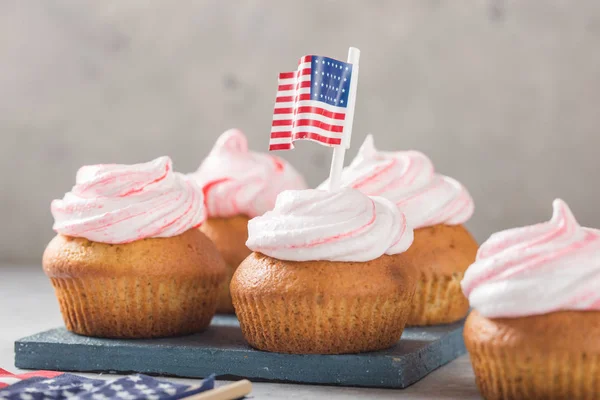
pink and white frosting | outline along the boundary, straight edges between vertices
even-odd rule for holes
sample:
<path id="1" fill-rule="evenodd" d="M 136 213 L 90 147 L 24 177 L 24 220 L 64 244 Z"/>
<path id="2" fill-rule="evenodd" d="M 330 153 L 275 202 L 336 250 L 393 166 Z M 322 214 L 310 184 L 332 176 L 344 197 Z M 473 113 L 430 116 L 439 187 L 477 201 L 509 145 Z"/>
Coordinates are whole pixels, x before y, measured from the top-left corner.
<path id="1" fill-rule="evenodd" d="M 198 185 L 181 174 L 173 172 L 170 157 L 160 157 L 150 162 L 132 165 L 95 165 L 81 167 L 77 173 L 75 186 L 60 200 L 54 200 L 51 205 L 51 210 L 55 220 L 54 229 L 57 233 L 77 237 L 83 237 L 93 241 L 113 244 L 130 242 L 146 238 L 167 237 L 175 236 L 200 225 L 205 219 L 205 211 L 202 191 Z"/>
<path id="2" fill-rule="evenodd" d="M 203 188 L 209 217 L 230 217 L 238 215 L 245 215 L 251 218 L 263 214 L 267 211 L 273 209 L 277 195 L 284 190 L 295 189 L 303 189 L 308 187 L 301 175 L 288 163 L 273 155 L 254 152 L 249 150 L 247 140 L 244 134 L 236 129 L 231 129 L 222 134 L 217 141 L 212 150 L 196 172 L 191 175 Z"/>
<path id="3" fill-rule="evenodd" d="M 313 189 L 286 191 L 279 195 L 274 210 L 253 219 L 248 224 L 249 238 L 246 244 L 249 249 L 281 260 L 302 261 L 316 260 L 365 262 L 376 259 L 384 254 L 392 255 L 406 251 L 413 242 L 413 230 L 407 223 L 403 214 L 389 200 L 379 197 L 370 197 L 350 187 L 333 192 Z"/>
<path id="4" fill-rule="evenodd" d="M 484 316 L 492 318 L 530 316 L 564 310 L 600 310 L 600 230 L 580 227 L 567 205 L 561 200 L 556 199 L 553 204 L 553 216 L 549 222 L 508 230 L 493 234 L 479 249 L 475 263 L 468 268 L 461 284 L 464 293 L 468 298 L 472 307 Z"/>
<path id="5" fill-rule="evenodd" d="M 371 196 L 381 196 L 389 199 L 395 203 L 407 217 L 410 223 L 415 229 L 439 224 L 456 225 L 465 223 L 472 215 L 474 211 L 474 203 L 466 189 L 457 181 L 449 177 L 435 173 L 433 165 L 429 158 L 420 152 L 414 151 L 390 152 L 379 151 L 375 148 L 372 135 L 368 135 L 355 158 L 350 165 L 343 170 L 341 180 L 342 185 L 357 189 Z M 325 181 L 319 188 L 327 188 L 328 181 Z"/>

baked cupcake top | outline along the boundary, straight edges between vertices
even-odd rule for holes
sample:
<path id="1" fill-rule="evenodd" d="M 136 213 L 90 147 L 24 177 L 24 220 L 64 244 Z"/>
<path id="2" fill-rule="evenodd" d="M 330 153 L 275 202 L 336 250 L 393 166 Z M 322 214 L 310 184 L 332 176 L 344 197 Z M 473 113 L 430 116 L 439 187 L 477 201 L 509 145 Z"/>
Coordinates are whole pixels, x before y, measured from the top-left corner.
<path id="1" fill-rule="evenodd" d="M 401 253 L 408 249 L 413 240 L 413 230 L 407 223 L 405 217 L 391 201 L 380 197 L 370 197 L 350 187 L 333 192 L 312 189 L 285 191 L 278 196 L 273 210 L 251 220 L 248 225 L 249 238 L 246 244 L 249 249 L 281 260 L 300 261 L 322 260 L 327 261 L 345 261 L 364 262 L 376 259 L 384 254 L 391 255 Z"/>
<path id="2" fill-rule="evenodd" d="M 600 310 L 600 230 L 582 227 L 578 224 L 566 203 L 558 199 L 553 202 L 553 216 L 549 222 L 499 232 L 492 235 L 479 249 L 475 263 L 468 268 L 461 284 L 464 293 L 468 298 L 472 307 L 485 317 L 517 317 L 544 314 L 561 310 Z"/>
<path id="3" fill-rule="evenodd" d="M 380 196 L 385 197 L 394 202 L 406 216 L 409 222 L 415 229 L 439 224 L 456 225 L 465 223 L 472 215 L 474 211 L 474 203 L 469 193 L 459 182 L 449 177 L 435 173 L 434 167 L 429 158 L 422 153 L 415 151 L 406 151 L 392 152 L 376 151 L 372 135 L 368 135 L 355 158 L 350 165 L 343 170 L 341 180 L 342 185 L 357 189 L 371 196 Z M 326 188 L 327 181 L 318 187 Z"/>
<path id="4" fill-rule="evenodd" d="M 167 157 L 160 157 L 150 162 L 132 165 L 122 165 L 112 164 L 84 166 L 77 173 L 75 186 L 60 200 L 54 200 L 51 205 L 51 211 L 55 219 L 54 230 L 63 235 L 86 238 L 92 241 L 114 244 L 125 243 L 147 238 L 176 236 L 192 228 L 197 227 L 205 220 L 205 211 L 202 191 L 196 183 L 181 174 L 173 172 L 171 159 Z"/>
<path id="5" fill-rule="evenodd" d="M 240 215 L 245 215 L 252 218 L 273 209 L 277 195 L 284 190 L 293 189 L 303 189 L 308 187 L 301 175 L 288 163 L 273 155 L 254 152 L 249 150 L 247 140 L 244 134 L 236 129 L 231 129 L 221 135 L 208 156 L 202 163 L 197 171 L 190 175 L 203 187 L 208 217 L 221 217 L 225 218 Z"/>

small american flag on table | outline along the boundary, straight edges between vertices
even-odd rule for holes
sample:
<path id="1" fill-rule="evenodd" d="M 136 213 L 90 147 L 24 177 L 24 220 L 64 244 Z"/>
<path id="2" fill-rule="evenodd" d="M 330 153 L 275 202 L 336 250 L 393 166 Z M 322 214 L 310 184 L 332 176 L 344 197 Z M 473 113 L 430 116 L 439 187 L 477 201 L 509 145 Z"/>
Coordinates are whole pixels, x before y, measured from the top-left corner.
<path id="1" fill-rule="evenodd" d="M 288 150 L 294 148 L 293 141 L 298 140 L 311 140 L 327 146 L 340 146 L 343 140 L 344 128 L 350 94 L 352 71 L 352 64 L 321 56 L 308 55 L 301 58 L 297 71 L 280 73 L 272 125 L 269 150 Z"/>
<path id="2" fill-rule="evenodd" d="M 192 386 L 184 384 L 162 381 L 149 376 L 139 374 L 107 380 L 86 378 L 72 374 L 48 371 L 39 371 L 16 375 L 4 370 L 0 369 L 0 399 L 13 400 L 107 400 L 111 399 L 124 400 L 170 400 L 181 399 L 210 390 L 214 388 L 214 375 L 208 378 L 199 386 Z"/>

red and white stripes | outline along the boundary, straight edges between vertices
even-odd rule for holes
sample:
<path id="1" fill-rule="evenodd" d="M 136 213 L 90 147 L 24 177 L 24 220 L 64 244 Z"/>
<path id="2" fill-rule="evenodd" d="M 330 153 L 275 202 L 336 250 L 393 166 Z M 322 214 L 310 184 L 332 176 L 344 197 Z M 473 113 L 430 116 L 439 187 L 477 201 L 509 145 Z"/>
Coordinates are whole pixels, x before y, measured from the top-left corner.
<path id="1" fill-rule="evenodd" d="M 293 141 L 302 139 L 314 141 L 329 146 L 337 146 L 341 144 L 342 140 L 346 115 L 346 108 L 334 106 L 311 98 L 312 73 L 311 64 L 312 56 L 306 56 L 301 58 L 297 71 L 293 72 L 284 72 L 279 75 L 278 86 L 271 130 L 270 150 L 285 150 L 294 148 Z"/>
<path id="2" fill-rule="evenodd" d="M 4 388 L 20 381 L 23 380 L 35 377 L 52 378 L 62 374 L 62 372 L 50 371 L 37 371 L 20 374 L 14 374 L 10 372 L 0 368 L 0 389 Z"/>

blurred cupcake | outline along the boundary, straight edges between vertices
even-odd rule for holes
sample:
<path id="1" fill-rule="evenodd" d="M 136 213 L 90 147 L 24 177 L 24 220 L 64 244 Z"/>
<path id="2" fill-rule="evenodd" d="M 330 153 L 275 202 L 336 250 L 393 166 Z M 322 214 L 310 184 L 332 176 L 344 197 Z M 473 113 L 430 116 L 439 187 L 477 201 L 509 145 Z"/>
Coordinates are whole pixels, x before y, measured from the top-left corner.
<path id="1" fill-rule="evenodd" d="M 330 354 L 353 353 L 377 350 L 392 346 L 399 340 L 406 322 L 416 283 L 416 276 L 401 257 L 391 256 L 404 252 L 412 242 L 413 234 L 404 217 L 391 201 L 381 198 L 371 198 L 353 189 L 346 188 L 336 192 L 313 190 L 287 191 L 280 194 L 274 210 L 250 221 L 248 247 L 254 251 L 238 268 L 231 283 L 231 294 L 244 336 L 253 347 L 266 351 L 301 354 Z"/>
<path id="2" fill-rule="evenodd" d="M 306 183 L 299 173 L 289 164 L 281 159 L 271 155 L 249 151 L 246 136 L 240 131 L 232 128 L 221 135 L 210 153 L 192 177 L 203 188 L 208 215 L 208 219 L 200 228 L 215 244 L 227 264 L 227 278 L 221 289 L 217 311 L 221 313 L 230 313 L 234 312 L 229 291 L 229 283 L 236 268 L 251 252 L 245 244 L 248 237 L 247 226 L 249 219 L 263 214 L 274 207 L 276 197 L 281 191 L 289 189 L 306 189 Z"/>
<path id="3" fill-rule="evenodd" d="M 495 233 L 479 249 L 476 262 L 468 269 L 461 285 L 474 310 L 467 319 L 464 333 L 465 343 L 470 354 L 479 389 L 486 399 L 600 399 L 600 231 L 579 226 L 566 204 L 560 200 L 555 200 L 553 217 L 549 222 Z"/>
<path id="4" fill-rule="evenodd" d="M 215 311 L 219 288 L 225 277 L 225 265 L 213 243 L 197 229 L 206 218 L 202 192 L 194 182 L 173 171 L 169 157 L 161 157 L 147 163 L 134 165 L 98 165 L 82 167 L 77 173 L 76 184 L 61 200 L 53 200 L 51 208 L 55 220 L 54 229 L 58 234 L 48 245 L 43 255 L 43 266 L 54 287 L 67 329 L 82 335 L 105 337 L 138 338 L 180 335 L 201 331 L 208 326 Z"/>
<path id="5" fill-rule="evenodd" d="M 377 151 L 374 145 L 372 136 L 368 135 L 353 162 L 342 172 L 342 185 L 357 189 L 371 196 L 381 196 L 393 201 L 405 215 L 410 225 L 415 228 L 413 244 L 402 258 L 410 258 L 410 262 L 420 273 L 414 300 L 407 325 L 430 325 L 454 322 L 465 317 L 468 311 L 468 303 L 460 288 L 460 282 L 467 267 L 474 261 L 477 250 L 477 243 L 463 225 L 472 216 L 474 209 L 473 200 L 463 186 L 454 179 L 435 173 L 433 165 L 425 155 L 417 151 L 389 152 Z M 328 182 L 324 182 L 320 187 L 325 188 Z"/>

